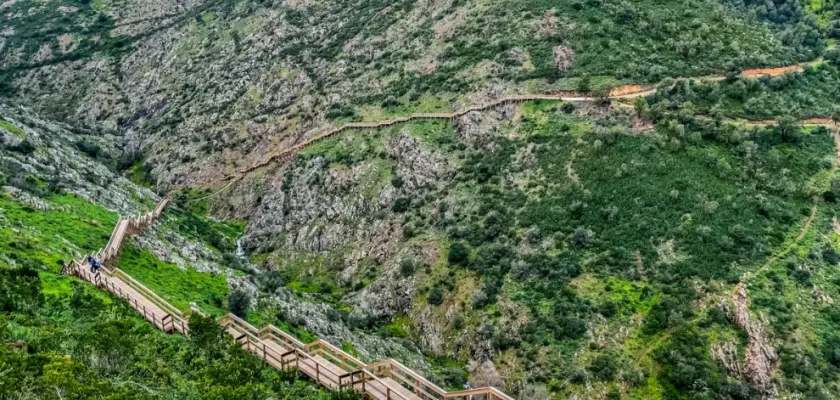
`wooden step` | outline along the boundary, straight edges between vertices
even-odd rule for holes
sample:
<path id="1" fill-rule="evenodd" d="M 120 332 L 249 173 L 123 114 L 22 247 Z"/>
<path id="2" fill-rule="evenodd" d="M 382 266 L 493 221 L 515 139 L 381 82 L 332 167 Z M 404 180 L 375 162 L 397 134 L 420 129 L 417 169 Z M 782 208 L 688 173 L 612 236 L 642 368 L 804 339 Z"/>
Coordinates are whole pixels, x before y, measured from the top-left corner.
<path id="1" fill-rule="evenodd" d="M 301 371 L 308 375 L 319 383 L 332 389 L 339 389 L 339 377 L 347 373 L 339 367 L 333 364 L 320 356 L 316 356 L 311 358 L 302 358 L 298 360 L 298 365 Z"/>
<path id="2" fill-rule="evenodd" d="M 136 309 L 140 314 L 144 315 L 144 318 L 151 322 L 159 329 L 164 330 L 163 319 L 168 313 L 142 295 L 129 285 L 117 277 L 108 277 L 102 273 L 102 281 L 107 289 L 122 297 L 127 297 L 130 306 Z"/>
<path id="3" fill-rule="evenodd" d="M 290 351 L 270 339 L 263 339 L 257 344 L 253 344 L 251 347 L 251 351 L 263 359 L 273 367 L 279 370 L 283 370 L 282 359 L 282 355 Z M 292 360 L 291 356 L 286 360 Z"/>
<path id="4" fill-rule="evenodd" d="M 378 381 L 365 381 L 365 392 L 371 397 L 380 400 L 422 400 L 421 398 L 390 378 L 384 378 L 380 377 Z M 361 392 L 362 389 L 362 383 L 357 383 L 353 387 Z"/>
<path id="5" fill-rule="evenodd" d="M 227 333 L 231 335 L 235 340 L 240 340 L 240 339 L 244 334 L 245 333 L 241 332 L 232 326 L 228 326 L 226 329 Z"/>

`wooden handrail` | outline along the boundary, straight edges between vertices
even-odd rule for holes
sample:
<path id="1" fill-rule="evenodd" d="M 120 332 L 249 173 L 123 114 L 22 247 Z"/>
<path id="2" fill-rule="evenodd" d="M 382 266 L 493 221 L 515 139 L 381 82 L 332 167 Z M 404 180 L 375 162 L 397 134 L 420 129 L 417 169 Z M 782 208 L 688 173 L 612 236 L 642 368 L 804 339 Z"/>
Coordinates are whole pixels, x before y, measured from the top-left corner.
<path id="1" fill-rule="evenodd" d="M 117 276 L 119 277 L 128 284 L 138 290 L 141 294 L 148 295 L 147 298 L 148 299 L 156 304 L 166 311 L 179 317 L 183 317 L 183 313 L 174 306 L 169 303 L 150 289 L 117 267 L 111 271 L 111 275 Z"/>
<path id="2" fill-rule="evenodd" d="M 363 392 L 370 394 L 374 392 L 381 397 L 394 400 L 409 400 L 400 395 L 399 389 L 379 378 L 378 374 L 385 370 L 400 384 L 414 389 L 415 395 L 424 399 L 441 400 L 465 396 L 486 394 L 493 398 L 513 400 L 496 388 L 483 388 L 449 393 L 445 391 L 395 360 L 387 360 L 376 364 L 368 365 L 337 347 L 322 339 L 306 344 L 271 324 L 259 329 L 235 315 L 228 313 L 217 320 L 222 327 L 235 327 L 240 334 L 236 339 L 241 341 L 245 349 L 258 355 L 276 368 L 283 369 L 295 367 L 311 377 L 320 384 L 339 389 L 348 388 L 356 390 L 359 384 Z M 127 301 L 130 306 L 142 314 L 144 318 L 165 332 L 178 332 L 188 335 L 189 327 L 183 313 L 137 280 L 118 268 L 103 268 L 101 272 L 93 274 L 86 270 L 85 256 L 77 260 L 72 260 L 62 267 L 62 272 L 77 276 L 113 293 Z M 120 218 L 106 246 L 93 254 L 104 261 L 117 255 L 126 233 L 132 234 L 157 220 L 170 199 L 164 197 L 154 211 L 129 219 Z M 338 375 L 321 362 L 333 364 L 348 372 Z M 292 349 L 282 353 L 267 345 L 271 341 L 282 347 Z M 122 281 L 131 290 L 126 291 L 115 284 L 114 280 Z M 189 311 L 205 315 L 198 307 L 191 305 Z M 326 356 L 320 361 L 312 357 L 320 354 Z M 145 304 L 154 304 L 155 309 L 148 309 Z M 142 304 L 137 294 L 147 302 Z"/>

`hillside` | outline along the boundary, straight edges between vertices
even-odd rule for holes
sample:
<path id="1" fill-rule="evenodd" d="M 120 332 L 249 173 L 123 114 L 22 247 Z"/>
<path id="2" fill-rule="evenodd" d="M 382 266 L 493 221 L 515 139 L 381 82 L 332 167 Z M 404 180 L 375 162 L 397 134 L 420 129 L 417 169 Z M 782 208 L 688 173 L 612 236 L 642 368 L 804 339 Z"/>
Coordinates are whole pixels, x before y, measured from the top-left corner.
<path id="1" fill-rule="evenodd" d="M 480 102 L 509 91 L 596 88 L 627 81 L 634 83 L 655 82 L 666 76 L 689 76 L 749 67 L 784 65 L 816 58 L 825 44 L 819 19 L 796 2 L 779 2 L 777 11 L 748 3 L 720 3 L 710 0 L 681 4 L 663 1 L 517 2 L 484 1 L 384 2 L 273 2 L 193 1 L 175 6 L 154 0 L 67 2 L 8 1 L 0 9 L 5 28 L 0 43 L 0 68 L 5 95 L 13 102 L 32 106 L 42 115 L 103 132 L 120 133 L 122 151 L 147 154 L 161 185 L 213 183 L 225 169 L 257 159 L 266 146 L 289 146 L 332 120 L 373 118 L 405 109 L 427 111 Z"/>
<path id="2" fill-rule="evenodd" d="M 314 2 L 198 0 L 173 4 L 153 0 L 35 1 L 13 0 L 0 4 L 0 210 L 0 259 L 6 279 L 29 281 L 31 297 L 9 292 L 4 356 L 22 363 L 68 354 L 80 382 L 98 382 L 94 393 L 170 398 L 194 395 L 204 382 L 218 390 L 218 397 L 339 398 L 291 374 L 276 374 L 226 340 L 203 343 L 156 333 L 116 300 L 56 274 L 60 262 L 103 246 L 117 218 L 151 209 L 162 195 L 173 199 L 161 220 L 125 243 L 115 265 L 180 310 L 195 305 L 216 318 L 231 311 L 256 326 L 275 325 L 306 343 L 321 337 L 367 364 L 393 357 L 446 390 L 495 386 L 518 399 L 840 398 L 838 317 L 840 234 L 838 223 L 840 122 L 840 3 L 789 0 L 589 1 L 486 0 Z M 130 331 L 122 349 L 139 348 L 123 369 L 78 356 L 93 333 L 117 323 L 113 336 Z M 211 362 L 191 370 L 196 353 L 209 353 L 199 360 L 245 366 L 242 378 Z M 147 369 L 164 359 L 173 365 L 165 371 Z"/>
<path id="3" fill-rule="evenodd" d="M 77 149 L 85 138 L 68 131 L 65 126 L 40 119 L 23 110 L 0 107 L 2 126 L 0 217 L 0 363 L 4 372 L 0 384 L 0 398 L 76 399 L 108 398 L 131 399 L 178 398 L 226 399 L 235 398 L 320 399 L 355 399 L 354 395 L 329 392 L 303 380 L 295 373 L 278 374 L 255 357 L 247 354 L 212 319 L 196 317 L 192 320 L 193 334 L 187 339 L 158 332 L 120 298 L 108 295 L 87 283 L 59 274 L 60 267 L 74 256 L 105 246 L 120 213 L 129 214 L 152 208 L 156 194 L 117 175 L 102 163 L 110 160 L 103 149 L 96 152 L 98 160 Z M 200 241 L 179 236 L 175 228 L 163 228 L 159 243 L 175 244 L 193 251 L 190 261 L 208 267 L 214 265 L 214 255 Z M 213 222 L 186 213 L 193 221 L 208 224 Z M 226 292 L 225 279 L 220 281 Z M 208 234 L 219 232 L 209 228 Z"/>

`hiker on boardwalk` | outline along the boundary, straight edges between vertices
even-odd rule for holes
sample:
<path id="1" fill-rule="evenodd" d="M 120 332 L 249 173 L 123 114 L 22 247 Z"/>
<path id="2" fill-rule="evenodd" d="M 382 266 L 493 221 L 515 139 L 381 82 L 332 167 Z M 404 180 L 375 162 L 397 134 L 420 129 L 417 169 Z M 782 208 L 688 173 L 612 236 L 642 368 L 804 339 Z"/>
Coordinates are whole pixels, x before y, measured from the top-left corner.
<path id="1" fill-rule="evenodd" d="M 95 261 L 92 267 L 92 271 L 90 272 L 96 273 L 101 266 L 101 260 L 97 259 L 95 259 Z"/>
<path id="2" fill-rule="evenodd" d="M 94 273 L 95 271 L 95 267 L 96 261 L 91 255 L 87 256 L 87 260 L 86 260 L 89 264 L 91 273 Z"/>

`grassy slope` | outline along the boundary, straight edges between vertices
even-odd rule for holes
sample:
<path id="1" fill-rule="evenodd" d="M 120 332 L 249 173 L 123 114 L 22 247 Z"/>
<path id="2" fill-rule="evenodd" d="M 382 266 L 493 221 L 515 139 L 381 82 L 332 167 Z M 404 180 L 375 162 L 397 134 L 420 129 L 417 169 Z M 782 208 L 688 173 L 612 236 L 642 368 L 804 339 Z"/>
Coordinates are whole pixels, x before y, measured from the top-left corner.
<path id="1" fill-rule="evenodd" d="M 222 315 L 227 312 L 224 306 L 228 291 L 226 279 L 224 275 L 205 273 L 199 272 L 192 268 L 181 269 L 174 264 L 164 262 L 160 260 L 147 250 L 140 249 L 132 245 L 126 245 L 123 249 L 118 262 L 118 267 L 145 285 L 180 310 L 187 310 L 191 303 L 195 303 L 205 312 L 215 315 Z"/>
<path id="2" fill-rule="evenodd" d="M 168 335 L 157 330 L 141 318 L 121 300 L 112 298 L 91 286 L 68 277 L 50 274 L 42 276 L 41 299 L 25 298 L 27 308 L 13 309 L 0 316 L 4 329 L 0 330 L 0 363 L 6 372 L 0 383 L 0 397 L 32 397 L 46 399 L 116 398 L 123 399 L 180 398 L 220 399 L 239 398 L 316 399 L 321 400 L 354 398 L 324 391 L 292 374 L 278 373 L 253 356 L 244 352 L 211 320 L 204 330 L 210 332 L 210 337 L 188 339 L 178 335 Z M 9 284 L 6 269 L 0 272 L 4 285 Z M 15 289 L 23 290 L 18 280 Z"/>
<path id="3" fill-rule="evenodd" d="M 325 399 L 352 398 L 324 391 L 291 375 L 278 374 L 254 357 L 238 350 L 220 330 L 210 342 L 194 342 L 180 336 L 168 335 L 156 330 L 122 301 L 72 278 L 56 274 L 57 262 L 78 251 L 90 251 L 105 244 L 117 216 L 73 196 L 53 195 L 46 199 L 53 210 L 45 212 L 31 210 L 4 195 L 0 198 L 4 227 L 0 236 L 0 252 L 17 263 L 18 267 L 0 266 L 0 298 L 4 311 L 0 316 L 0 365 L 6 373 L 0 383 L 0 397 L 32 396 L 47 399 L 117 398 L 124 399 L 140 399 L 165 397 L 217 399 L 234 398 Z M 27 276 L 21 268 L 34 268 L 41 271 Z M 128 249 L 130 256 L 137 252 Z"/>
<path id="4" fill-rule="evenodd" d="M 27 207 L 3 194 L 0 198 L 0 206 L 4 218 L 0 222 L 0 252 L 20 264 L 53 271 L 57 271 L 62 263 L 79 254 L 95 251 L 105 245 L 118 218 L 117 214 L 108 211 L 72 195 L 51 195 L 46 201 L 50 207 L 49 211 L 43 212 Z"/>

